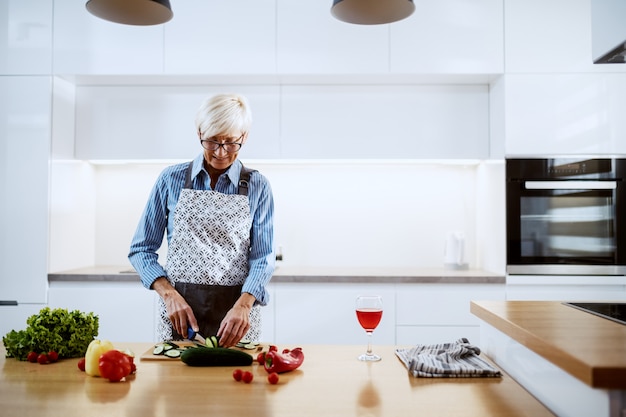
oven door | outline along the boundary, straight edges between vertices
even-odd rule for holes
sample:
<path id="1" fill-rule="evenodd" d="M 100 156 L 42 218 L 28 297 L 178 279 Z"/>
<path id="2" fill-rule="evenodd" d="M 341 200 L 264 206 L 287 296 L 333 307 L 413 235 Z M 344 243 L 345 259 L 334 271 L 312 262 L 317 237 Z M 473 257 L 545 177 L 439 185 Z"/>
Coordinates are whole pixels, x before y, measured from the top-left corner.
<path id="1" fill-rule="evenodd" d="M 623 192 L 617 181 L 559 180 L 555 181 L 512 181 L 507 183 L 507 273 L 512 274 L 551 274 L 584 275 L 622 275 L 626 272 L 625 251 L 624 244 L 626 237 L 623 225 L 617 222 L 617 213 L 625 207 L 618 207 L 618 202 L 623 205 L 623 198 L 619 197 L 618 192 Z"/>

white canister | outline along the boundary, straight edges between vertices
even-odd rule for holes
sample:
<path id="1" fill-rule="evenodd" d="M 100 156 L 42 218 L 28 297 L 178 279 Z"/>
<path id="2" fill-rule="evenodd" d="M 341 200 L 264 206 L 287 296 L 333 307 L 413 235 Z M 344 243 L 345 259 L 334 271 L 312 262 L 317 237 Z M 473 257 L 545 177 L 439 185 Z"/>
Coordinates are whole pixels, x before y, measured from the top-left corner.
<path id="1" fill-rule="evenodd" d="M 468 269 L 470 265 L 466 262 L 465 245 L 465 236 L 463 232 L 457 232 L 450 232 L 446 239 L 444 250 L 444 267 L 447 269 L 452 269 L 459 270 Z"/>

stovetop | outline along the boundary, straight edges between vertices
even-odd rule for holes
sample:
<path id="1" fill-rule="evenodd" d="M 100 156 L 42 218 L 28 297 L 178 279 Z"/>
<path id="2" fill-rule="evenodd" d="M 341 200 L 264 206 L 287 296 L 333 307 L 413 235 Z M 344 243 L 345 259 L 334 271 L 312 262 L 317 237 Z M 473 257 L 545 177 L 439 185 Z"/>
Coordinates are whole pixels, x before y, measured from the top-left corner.
<path id="1" fill-rule="evenodd" d="M 582 303 L 566 302 L 564 304 L 581 310 L 607 319 L 626 325 L 626 303 Z"/>

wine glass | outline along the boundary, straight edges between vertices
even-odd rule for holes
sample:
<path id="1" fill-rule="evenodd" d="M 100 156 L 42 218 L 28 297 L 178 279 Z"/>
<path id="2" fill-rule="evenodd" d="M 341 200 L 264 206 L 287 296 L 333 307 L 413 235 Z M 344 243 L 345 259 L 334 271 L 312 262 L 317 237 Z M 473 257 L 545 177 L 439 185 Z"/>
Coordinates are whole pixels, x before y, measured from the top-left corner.
<path id="1" fill-rule="evenodd" d="M 381 356 L 372 353 L 371 342 L 372 333 L 376 328 L 381 320 L 383 311 L 382 298 L 379 296 L 358 296 L 356 300 L 356 312 L 357 318 L 360 324 L 366 332 L 368 337 L 368 343 L 367 352 L 359 356 L 358 359 L 362 361 L 377 361 L 381 360 Z"/>

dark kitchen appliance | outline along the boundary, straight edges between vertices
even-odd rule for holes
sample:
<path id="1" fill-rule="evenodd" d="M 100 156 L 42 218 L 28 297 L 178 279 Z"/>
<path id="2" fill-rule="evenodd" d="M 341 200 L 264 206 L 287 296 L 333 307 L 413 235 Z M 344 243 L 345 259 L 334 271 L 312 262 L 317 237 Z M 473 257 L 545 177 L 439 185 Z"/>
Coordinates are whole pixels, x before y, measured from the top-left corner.
<path id="1" fill-rule="evenodd" d="M 562 304 L 564 304 L 581 310 L 607 319 L 626 325 L 626 303 L 589 303 L 567 302 Z"/>
<path id="2" fill-rule="evenodd" d="M 506 158 L 506 199 L 507 273 L 511 275 L 626 275 L 626 163 L 626 159 L 614 158 L 555 157 L 551 158 Z"/>

